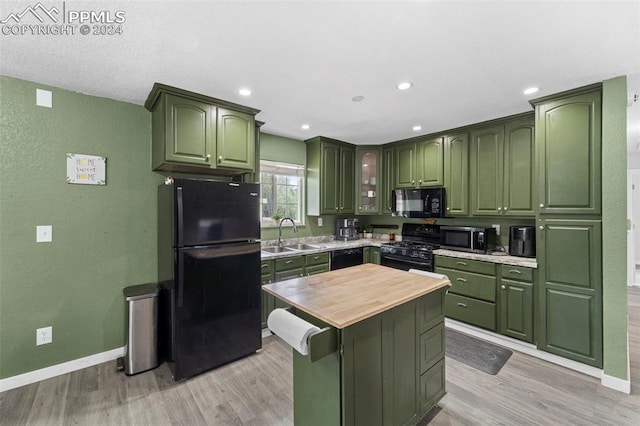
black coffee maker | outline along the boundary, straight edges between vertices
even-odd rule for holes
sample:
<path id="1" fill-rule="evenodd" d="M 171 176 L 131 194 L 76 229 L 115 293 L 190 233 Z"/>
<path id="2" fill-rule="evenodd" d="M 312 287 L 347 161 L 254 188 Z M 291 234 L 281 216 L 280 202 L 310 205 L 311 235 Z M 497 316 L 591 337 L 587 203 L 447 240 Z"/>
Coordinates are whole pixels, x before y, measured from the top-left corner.
<path id="1" fill-rule="evenodd" d="M 509 249 L 509 254 L 514 256 L 525 257 L 536 257 L 535 238 L 535 226 L 510 226 Z"/>

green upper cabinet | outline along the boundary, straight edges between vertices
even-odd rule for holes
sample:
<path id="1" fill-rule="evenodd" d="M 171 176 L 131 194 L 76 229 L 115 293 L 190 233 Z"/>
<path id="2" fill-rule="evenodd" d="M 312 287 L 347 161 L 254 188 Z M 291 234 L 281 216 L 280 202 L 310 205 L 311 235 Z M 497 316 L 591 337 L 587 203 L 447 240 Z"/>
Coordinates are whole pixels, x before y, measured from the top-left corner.
<path id="1" fill-rule="evenodd" d="M 307 145 L 307 214 L 314 216 L 329 214 L 355 214 L 355 195 L 354 191 L 355 185 L 355 150 L 354 146 L 343 142 L 322 137 L 318 137 L 305 141 Z"/>
<path id="2" fill-rule="evenodd" d="M 395 188 L 394 179 L 394 149 L 390 146 L 385 146 L 382 151 L 382 167 L 383 165 L 382 181 L 380 187 L 380 191 L 378 195 L 380 206 L 381 204 L 381 210 L 383 214 L 390 214 L 392 211 L 392 192 Z"/>
<path id="3" fill-rule="evenodd" d="M 260 111 L 250 108 L 176 88 L 156 83 L 145 102 L 145 106 L 152 114 L 152 168 L 156 170 L 212 174 L 237 174 L 253 172 L 255 167 L 256 129 L 255 115 Z"/>
<path id="4" fill-rule="evenodd" d="M 504 215 L 515 216 L 533 216 L 533 190 L 534 128 L 533 117 L 523 119 L 513 120 L 505 124 L 500 124 L 471 131 L 471 150 L 470 161 L 472 214 L 479 216 L 487 215 L 492 216 Z"/>
<path id="5" fill-rule="evenodd" d="M 538 210 L 540 214 L 601 214 L 601 89 L 599 84 L 543 99 L 532 101 L 536 108 L 536 140 L 538 184 Z"/>
<path id="6" fill-rule="evenodd" d="M 355 200 L 358 214 L 380 214 L 380 197 L 379 199 L 382 172 L 381 155 L 381 150 L 377 147 L 359 147 L 356 148 L 356 171 L 357 175 L 355 180 L 356 186 Z"/>
<path id="7" fill-rule="evenodd" d="M 538 219 L 537 250 L 539 281 L 539 323 L 537 327 L 538 337 L 538 348 L 581 362 L 598 367 L 602 367 L 602 265 L 601 222 L 596 220 Z"/>
<path id="8" fill-rule="evenodd" d="M 395 146 L 393 154 L 395 158 L 395 187 L 400 188 L 439 186 L 443 186 L 443 165 L 444 145 L 442 137 L 436 137 L 409 143 L 401 143 Z"/>
<path id="9" fill-rule="evenodd" d="M 450 135 L 445 138 L 444 153 L 444 185 L 446 189 L 446 216 L 465 216 L 469 214 L 469 191 L 468 187 L 469 183 L 469 142 L 467 133 L 459 133 L 461 134 Z"/>
<path id="10" fill-rule="evenodd" d="M 409 143 L 407 144 L 399 144 L 394 147 L 393 155 L 395 159 L 394 167 L 395 183 L 394 188 L 410 188 L 416 186 L 416 148 L 415 143 Z"/>
<path id="11" fill-rule="evenodd" d="M 436 137 L 416 143 L 417 161 L 417 168 L 418 186 L 443 186 L 444 182 L 444 173 L 443 169 L 444 161 L 444 137 Z"/>
<path id="12" fill-rule="evenodd" d="M 254 117 L 249 114 L 239 112 L 224 108 L 218 108 L 217 115 L 217 167 L 251 170 L 255 168 L 255 128 Z"/>

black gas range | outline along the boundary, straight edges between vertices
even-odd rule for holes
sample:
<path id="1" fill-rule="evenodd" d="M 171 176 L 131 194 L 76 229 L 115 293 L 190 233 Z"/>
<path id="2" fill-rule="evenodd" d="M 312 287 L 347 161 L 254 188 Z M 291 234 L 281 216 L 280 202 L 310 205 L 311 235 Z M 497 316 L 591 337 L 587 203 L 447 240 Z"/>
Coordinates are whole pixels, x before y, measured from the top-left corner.
<path id="1" fill-rule="evenodd" d="M 402 227 L 402 241 L 396 242 L 391 242 L 381 245 L 381 263 L 382 265 L 404 270 L 417 269 L 434 272 L 434 256 L 432 252 L 440 247 L 440 226 L 415 223 L 404 223 Z"/>

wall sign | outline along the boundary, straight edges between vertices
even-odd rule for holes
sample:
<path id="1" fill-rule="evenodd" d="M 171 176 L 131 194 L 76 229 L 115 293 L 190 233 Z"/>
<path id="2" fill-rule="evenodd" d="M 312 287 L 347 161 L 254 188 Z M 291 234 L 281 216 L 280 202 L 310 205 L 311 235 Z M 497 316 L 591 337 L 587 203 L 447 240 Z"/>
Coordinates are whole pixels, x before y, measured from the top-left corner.
<path id="1" fill-rule="evenodd" d="M 67 177 L 66 179 L 67 183 L 97 185 L 106 185 L 106 158 L 104 157 L 80 154 L 67 153 Z"/>

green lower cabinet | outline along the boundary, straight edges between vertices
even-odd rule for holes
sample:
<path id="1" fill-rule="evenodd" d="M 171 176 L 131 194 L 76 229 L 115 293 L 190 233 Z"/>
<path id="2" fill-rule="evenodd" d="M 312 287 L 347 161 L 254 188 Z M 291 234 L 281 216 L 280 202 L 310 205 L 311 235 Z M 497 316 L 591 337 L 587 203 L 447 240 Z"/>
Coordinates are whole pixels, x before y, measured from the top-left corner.
<path id="1" fill-rule="evenodd" d="M 330 267 L 328 263 L 326 264 L 318 265 L 306 267 L 305 270 L 305 274 L 306 276 L 313 275 L 330 271 Z"/>
<path id="2" fill-rule="evenodd" d="M 420 376 L 420 416 L 424 416 L 445 394 L 445 360 L 441 359 L 438 363 L 433 366 Z"/>
<path id="3" fill-rule="evenodd" d="M 261 315 L 262 328 L 267 328 L 267 320 L 269 313 L 275 308 L 275 296 L 274 296 L 261 290 L 261 302 L 262 306 Z M 275 277 L 274 260 L 263 260 L 261 263 L 261 285 L 270 284 L 274 282 Z"/>
<path id="4" fill-rule="evenodd" d="M 380 248 L 378 247 L 365 247 L 363 251 L 363 263 L 370 263 L 379 264 L 381 263 L 380 252 Z"/>
<path id="5" fill-rule="evenodd" d="M 501 284 L 500 309 L 500 333 L 512 337 L 531 343 L 534 341 L 533 328 L 533 283 L 528 283 L 502 279 Z"/>
<path id="6" fill-rule="evenodd" d="M 537 348 L 600 368 L 602 364 L 602 265 L 601 222 L 597 220 L 540 219 L 537 234 L 539 286 L 538 294 L 539 308 L 537 334 Z"/>
<path id="7" fill-rule="evenodd" d="M 449 293 L 445 298 L 445 315 L 450 318 L 493 331 L 497 331 L 496 322 L 496 307 L 495 303 L 487 302 L 472 298 Z"/>

